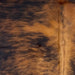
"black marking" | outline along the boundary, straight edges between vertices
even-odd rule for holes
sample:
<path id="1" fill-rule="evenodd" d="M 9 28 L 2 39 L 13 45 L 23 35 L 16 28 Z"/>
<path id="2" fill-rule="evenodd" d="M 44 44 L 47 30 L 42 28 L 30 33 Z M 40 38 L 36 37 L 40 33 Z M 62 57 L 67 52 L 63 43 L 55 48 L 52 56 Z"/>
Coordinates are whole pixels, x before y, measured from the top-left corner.
<path id="1" fill-rule="evenodd" d="M 30 38 L 29 37 L 29 41 L 27 42 L 29 42 L 31 47 L 35 47 L 38 46 L 36 47 L 42 46 L 42 47 L 46 46 L 47 41 L 48 43 L 49 38 L 44 36 L 41 37 L 37 36 L 39 37 L 34 39 Z"/>
<path id="2" fill-rule="evenodd" d="M 49 62 L 49 61 L 53 60 L 57 60 L 57 53 L 54 53 L 58 50 L 52 46 L 47 46 L 49 47 L 45 47 L 45 56 L 44 57 L 45 61 Z M 53 50 L 53 54 L 52 52 Z"/>
<path id="3" fill-rule="evenodd" d="M 29 25 L 33 25 L 33 20 L 34 22 L 37 21 L 40 23 L 46 24 L 49 22 L 44 23 L 46 22 L 43 20 L 41 23 L 40 19 L 44 19 L 46 18 L 47 14 L 45 13 L 43 11 L 42 7 L 49 1 L 24 1 L 21 3 L 14 3 L 14 5 L 8 6 L 4 6 L 0 5 L 1 9 L 0 10 L 2 11 L 1 16 L 1 20 L 3 18 L 4 19 L 8 19 L 6 18 L 13 20 L 17 20 L 24 21 L 29 23 Z M 43 13 L 41 14 L 36 14 L 34 13 L 39 12 L 42 11 Z M 9 2 L 9 4 L 10 4 L 10 3 Z"/>
<path id="4" fill-rule="evenodd" d="M 8 60 L 9 57 L 13 58 L 12 57 L 12 56 L 15 52 L 14 51 L 12 52 L 13 51 L 6 52 L 3 50 L 4 51 L 0 51 L 0 61 L 1 59 Z"/>
<path id="5" fill-rule="evenodd" d="M 19 20 L 20 19 L 25 15 L 21 12 L 17 12 L 19 13 L 14 13 L 8 17 L 10 17 L 10 19 Z"/>
<path id="6" fill-rule="evenodd" d="M 6 3 L 8 1 L 4 0 L 0 0 L 1 3 Z"/>
<path id="7" fill-rule="evenodd" d="M 18 47 L 14 47 L 13 44 L 19 43 L 15 41 L 15 43 L 13 42 L 8 41 L 11 40 L 12 40 L 13 35 L 11 34 L 8 33 L 10 32 L 1 31 L 0 34 L 0 49 L 6 50 L 7 49 L 11 49 L 9 50 L 16 49 Z"/>
<path id="8" fill-rule="evenodd" d="M 70 2 L 75 3 L 75 0 L 69 0 Z"/>
<path id="9" fill-rule="evenodd" d="M 70 60 L 70 64 L 73 72 L 73 75 L 75 75 L 75 61 L 72 61 L 75 60 L 74 58 L 73 60 Z"/>
<path id="10" fill-rule="evenodd" d="M 0 19 L 6 19 L 8 14 L 4 12 L 0 12 Z"/>

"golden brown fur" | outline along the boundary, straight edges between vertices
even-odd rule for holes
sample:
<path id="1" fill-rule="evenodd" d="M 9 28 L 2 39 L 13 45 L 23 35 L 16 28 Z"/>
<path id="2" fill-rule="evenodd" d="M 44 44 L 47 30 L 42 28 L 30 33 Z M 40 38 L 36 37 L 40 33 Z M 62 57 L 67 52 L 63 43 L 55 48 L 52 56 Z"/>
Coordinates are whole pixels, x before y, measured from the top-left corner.
<path id="1" fill-rule="evenodd" d="M 0 5 L 0 75 L 58 75 L 62 74 L 60 73 L 61 67 L 60 62 L 61 64 L 60 57 L 60 46 L 59 48 L 60 39 L 59 34 L 60 34 L 59 30 L 60 32 L 59 26 L 63 24 L 63 20 L 62 19 L 64 19 L 59 17 L 62 17 L 63 14 L 65 18 L 65 22 L 64 23 L 67 25 L 70 21 L 70 19 L 69 18 L 67 22 L 66 19 L 67 18 L 69 17 L 67 15 L 66 17 L 66 9 L 63 5 L 64 9 L 65 10 L 59 10 L 63 7 L 61 6 L 60 6 L 56 0 L 25 0 L 17 1 L 11 0 L 10 2 L 8 1 L 1 0 Z M 68 62 L 70 68 L 68 68 L 68 71 L 70 75 L 74 75 L 74 69 L 75 67 L 70 67 L 72 66 L 70 65 L 75 66 L 74 55 L 73 55 L 74 53 L 72 53 L 70 57 L 72 57 L 73 58 L 68 60 L 71 62 Z M 68 47 L 68 44 L 65 44 L 65 47 Z M 71 50 L 74 52 L 74 48 Z M 67 38 L 66 36 L 65 36 L 64 35 L 65 39 Z M 68 32 L 64 34 L 69 34 Z M 71 37 L 71 39 L 73 38 L 74 40 L 74 37 Z M 71 47 L 73 47 L 74 43 Z M 73 30 L 71 33 L 74 32 Z M 72 22 L 74 23 L 73 20 Z M 61 20 L 60 22 L 60 18 Z M 74 27 L 74 24 L 73 25 Z M 69 38 L 68 39 L 69 41 Z M 62 40 L 61 41 L 62 43 Z"/>

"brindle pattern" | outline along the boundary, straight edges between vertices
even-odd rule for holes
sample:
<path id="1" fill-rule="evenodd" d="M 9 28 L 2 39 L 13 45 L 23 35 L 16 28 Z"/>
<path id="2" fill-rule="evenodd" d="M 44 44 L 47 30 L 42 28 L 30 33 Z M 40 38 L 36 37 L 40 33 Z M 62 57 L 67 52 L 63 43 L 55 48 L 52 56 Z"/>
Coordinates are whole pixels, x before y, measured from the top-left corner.
<path id="1" fill-rule="evenodd" d="M 68 12 L 66 11 L 68 6 L 62 4 L 63 10 L 64 11 L 60 10 L 61 5 L 58 4 L 57 0 L 15 0 L 0 0 L 0 75 L 60 75 L 60 67 L 61 69 L 60 62 L 61 64 L 60 57 L 60 53 L 59 55 L 60 49 L 59 44 L 60 40 L 59 35 L 59 25 L 62 25 L 61 23 L 64 22 L 64 30 L 68 32 L 64 33 L 67 34 L 74 33 L 74 29 L 71 28 L 75 28 L 74 24 L 75 24 L 74 20 L 75 20 L 73 16 L 73 18 L 70 16 L 72 15 L 68 14 L 66 17 L 66 13 L 69 13 L 71 11 Z M 70 38 L 69 38 L 65 36 L 62 37 L 65 37 L 65 48 L 66 46 L 69 52 L 68 51 L 68 56 L 70 52 L 69 60 L 68 64 L 69 63 L 68 68 L 66 68 L 68 73 L 66 74 L 70 75 L 74 75 L 75 73 L 74 68 L 75 70 L 75 57 L 74 45 L 75 41 L 74 40 L 75 34 L 71 34 Z M 64 17 L 64 21 L 62 17 L 62 22 L 59 24 L 59 20 L 60 16 Z M 73 0 L 69 0 L 69 2 L 74 2 Z M 66 38 L 68 38 L 69 41 L 67 43 Z M 71 17 L 72 19 L 70 22 L 70 19 Z M 69 30 L 70 28 L 71 32 L 69 32 Z M 71 47 L 73 49 L 68 49 Z M 73 10 L 73 9 L 71 10 L 72 12 Z M 69 47 L 68 45 L 69 42 Z M 73 8 L 72 6 L 71 8 Z M 62 11 L 62 15 L 61 13 Z"/>
<path id="2" fill-rule="evenodd" d="M 0 75 L 58 75 L 59 71 L 59 55 L 58 38 L 58 6 L 57 8 L 58 4 L 56 1 L 50 0 L 26 0 L 16 1 L 12 0 L 9 2 L 5 0 L 0 0 Z"/>

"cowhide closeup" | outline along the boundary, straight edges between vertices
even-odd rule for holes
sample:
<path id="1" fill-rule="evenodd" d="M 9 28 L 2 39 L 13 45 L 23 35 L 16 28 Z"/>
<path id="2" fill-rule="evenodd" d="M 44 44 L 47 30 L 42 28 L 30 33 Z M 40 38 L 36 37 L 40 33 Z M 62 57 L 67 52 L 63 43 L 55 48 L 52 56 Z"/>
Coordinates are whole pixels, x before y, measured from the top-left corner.
<path id="1" fill-rule="evenodd" d="M 73 4 L 73 0 L 72 1 L 72 2 L 69 0 L 70 3 L 65 4 L 61 4 L 58 0 L 0 0 L 0 75 L 75 75 L 75 61 L 74 38 L 75 19 L 74 15 L 75 11 L 75 5 Z"/>

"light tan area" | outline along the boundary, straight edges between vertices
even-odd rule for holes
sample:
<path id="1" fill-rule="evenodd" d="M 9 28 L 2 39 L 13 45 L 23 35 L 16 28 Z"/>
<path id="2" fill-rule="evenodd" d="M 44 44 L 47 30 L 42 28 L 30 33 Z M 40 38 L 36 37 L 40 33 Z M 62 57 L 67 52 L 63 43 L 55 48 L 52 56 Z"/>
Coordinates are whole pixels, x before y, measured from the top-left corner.
<path id="1" fill-rule="evenodd" d="M 72 70 L 72 66 L 70 65 L 71 63 L 70 64 L 71 60 L 75 60 L 71 58 L 73 58 L 75 54 L 74 47 L 74 43 L 73 42 L 75 41 L 71 40 L 75 38 L 73 38 L 75 33 L 74 34 L 75 30 L 75 15 L 74 17 L 75 9 L 75 4 L 68 3 L 63 5 L 62 4 L 63 8 L 61 11 L 62 11 L 62 15 L 64 16 L 60 16 L 61 20 L 60 29 L 60 57 L 61 55 L 60 60 L 61 64 L 60 62 L 61 68 L 61 74 L 59 75 L 74 75 Z"/>

